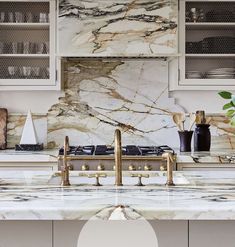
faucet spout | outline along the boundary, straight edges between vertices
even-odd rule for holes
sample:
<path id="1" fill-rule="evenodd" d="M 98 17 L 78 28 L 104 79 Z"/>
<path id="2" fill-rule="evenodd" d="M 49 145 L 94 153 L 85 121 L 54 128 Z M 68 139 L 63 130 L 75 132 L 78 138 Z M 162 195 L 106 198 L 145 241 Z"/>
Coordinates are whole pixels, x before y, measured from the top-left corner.
<path id="1" fill-rule="evenodd" d="M 67 153 L 69 146 L 69 140 L 68 136 L 66 136 L 64 142 L 64 151 L 63 160 L 63 164 L 61 172 L 61 179 L 62 177 L 61 184 L 63 186 L 70 186 L 69 175 L 69 169 L 67 157 Z"/>
<path id="2" fill-rule="evenodd" d="M 116 129 L 115 132 L 115 184 L 116 186 L 120 186 L 124 185 L 122 183 L 122 152 L 121 135 L 121 131 L 118 129 Z"/>
<path id="3" fill-rule="evenodd" d="M 166 186 L 173 186 L 175 185 L 173 181 L 173 167 L 174 161 L 173 154 L 168 152 L 164 153 L 163 153 L 162 157 L 166 159 L 167 163 L 167 179 Z"/>

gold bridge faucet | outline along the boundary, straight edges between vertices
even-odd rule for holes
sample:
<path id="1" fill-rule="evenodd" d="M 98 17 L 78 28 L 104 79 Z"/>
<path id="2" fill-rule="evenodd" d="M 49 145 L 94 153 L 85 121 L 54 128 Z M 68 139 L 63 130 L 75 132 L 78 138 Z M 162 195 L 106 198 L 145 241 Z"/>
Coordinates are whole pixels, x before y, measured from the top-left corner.
<path id="1" fill-rule="evenodd" d="M 64 142 L 64 149 L 63 162 L 63 166 L 61 168 L 61 185 L 64 186 L 70 186 L 69 176 L 69 172 L 70 168 L 68 164 L 67 153 L 67 152 L 69 149 L 69 140 L 68 136 L 66 136 Z"/>
<path id="2" fill-rule="evenodd" d="M 120 186 L 124 185 L 122 183 L 122 150 L 121 135 L 121 131 L 118 129 L 116 129 L 115 132 L 115 137 L 114 135 L 115 141 L 115 184 L 116 186 Z"/>

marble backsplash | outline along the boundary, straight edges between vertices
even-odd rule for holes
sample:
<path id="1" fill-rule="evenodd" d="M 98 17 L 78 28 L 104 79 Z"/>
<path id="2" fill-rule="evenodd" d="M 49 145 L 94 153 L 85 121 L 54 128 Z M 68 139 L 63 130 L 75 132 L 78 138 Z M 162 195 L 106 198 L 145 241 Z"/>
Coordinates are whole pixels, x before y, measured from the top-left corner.
<path id="1" fill-rule="evenodd" d="M 48 114 L 42 115 L 34 114 L 35 126 L 41 143 L 48 144 L 48 148 L 56 148 L 62 145 L 65 135 L 70 136 L 70 143 L 75 145 L 100 144 L 113 144 L 114 138 L 113 136 L 115 128 L 121 128 L 123 135 L 123 144 L 159 145 L 166 144 L 175 148 L 179 147 L 179 140 L 177 130 L 172 120 L 172 112 L 183 111 L 182 107 L 176 104 L 174 99 L 168 97 L 168 66 L 167 62 L 159 60 L 123 59 L 74 59 L 69 61 L 65 64 L 64 79 L 64 95 L 49 109 Z M 224 115 L 214 114 L 209 114 L 212 118 L 211 124 L 212 142 L 212 149 L 227 148 L 235 148 L 235 129 L 229 125 L 229 120 Z M 12 148 L 19 142 L 26 116 L 21 114 L 10 114 L 8 125 L 8 148 Z"/>

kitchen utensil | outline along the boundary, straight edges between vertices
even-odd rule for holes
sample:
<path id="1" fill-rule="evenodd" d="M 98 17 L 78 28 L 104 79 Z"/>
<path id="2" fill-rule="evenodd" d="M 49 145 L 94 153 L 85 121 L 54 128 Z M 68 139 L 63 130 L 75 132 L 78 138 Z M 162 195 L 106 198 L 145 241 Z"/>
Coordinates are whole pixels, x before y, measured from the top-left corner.
<path id="1" fill-rule="evenodd" d="M 212 117 L 206 117 L 206 124 L 210 124 L 210 123 L 212 119 Z"/>
<path id="2" fill-rule="evenodd" d="M 206 123 L 205 112 L 206 111 L 203 111 L 199 110 L 201 111 L 196 111 L 196 115 L 198 115 L 198 122 L 199 120 L 198 124 L 205 124 Z"/>
<path id="3" fill-rule="evenodd" d="M 196 114 L 194 113 L 190 113 L 189 118 L 189 130 L 190 132 L 196 120 Z"/>
<path id="4" fill-rule="evenodd" d="M 183 131 L 184 130 L 183 121 L 185 121 L 185 114 L 184 117 L 182 113 L 174 113 L 173 116 L 173 120 L 174 122 L 177 126 L 180 131 Z"/>
<path id="5" fill-rule="evenodd" d="M 8 114 L 7 109 L 3 108 L 0 108 L 0 149 L 6 149 L 7 145 L 7 118 Z"/>

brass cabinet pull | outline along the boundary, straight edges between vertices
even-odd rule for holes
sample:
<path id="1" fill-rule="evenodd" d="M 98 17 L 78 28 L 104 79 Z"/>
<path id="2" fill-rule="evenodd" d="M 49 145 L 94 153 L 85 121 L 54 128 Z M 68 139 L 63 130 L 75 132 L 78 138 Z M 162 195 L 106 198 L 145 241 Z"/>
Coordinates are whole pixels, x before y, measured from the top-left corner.
<path id="1" fill-rule="evenodd" d="M 144 186 L 144 183 L 143 185 L 142 180 L 143 176 L 145 178 L 149 178 L 149 174 L 131 174 L 131 177 L 137 177 L 138 179 L 138 184 L 137 182 L 136 186 Z"/>

